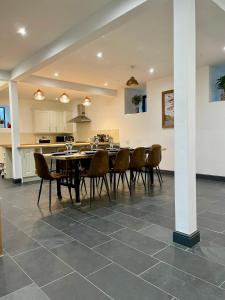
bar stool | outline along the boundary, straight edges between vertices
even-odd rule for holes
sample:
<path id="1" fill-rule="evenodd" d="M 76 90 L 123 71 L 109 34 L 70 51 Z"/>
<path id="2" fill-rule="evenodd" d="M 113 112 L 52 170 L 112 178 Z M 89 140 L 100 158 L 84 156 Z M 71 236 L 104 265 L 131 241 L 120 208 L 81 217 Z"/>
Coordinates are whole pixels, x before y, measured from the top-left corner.
<path id="1" fill-rule="evenodd" d="M 108 152 L 104 150 L 98 150 L 94 155 L 91 160 L 90 168 L 81 172 L 81 179 L 84 178 L 90 178 L 90 208 L 91 206 L 92 200 L 94 200 L 95 196 L 95 189 L 97 185 L 97 178 L 101 178 L 105 185 L 109 199 L 110 200 L 109 188 L 107 178 L 106 176 L 109 171 L 109 159 Z"/>

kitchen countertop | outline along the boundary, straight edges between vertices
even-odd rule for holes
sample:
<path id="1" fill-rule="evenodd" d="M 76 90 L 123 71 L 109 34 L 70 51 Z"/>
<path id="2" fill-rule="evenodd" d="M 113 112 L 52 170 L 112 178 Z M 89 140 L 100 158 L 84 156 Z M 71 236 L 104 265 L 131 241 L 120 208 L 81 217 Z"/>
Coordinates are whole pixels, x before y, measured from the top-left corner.
<path id="1" fill-rule="evenodd" d="M 20 149 L 39 148 L 50 148 L 65 147 L 65 143 L 43 143 L 39 144 L 22 144 L 17 147 Z M 73 146 L 81 147 L 84 146 L 88 146 L 91 144 L 87 142 L 76 142 L 78 143 L 73 143 Z M 8 149 L 12 148 L 12 145 L 8 144 L 9 145 L 0 145 L 0 147 L 6 148 Z M 108 145 L 108 143 L 106 142 L 102 142 L 98 144 L 101 145 Z"/>

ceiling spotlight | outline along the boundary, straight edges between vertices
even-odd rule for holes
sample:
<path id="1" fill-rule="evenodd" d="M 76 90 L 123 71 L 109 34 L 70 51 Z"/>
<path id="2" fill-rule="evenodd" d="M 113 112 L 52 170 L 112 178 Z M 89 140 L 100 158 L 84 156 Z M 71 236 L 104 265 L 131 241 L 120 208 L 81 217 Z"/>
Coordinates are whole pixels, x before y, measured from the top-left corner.
<path id="1" fill-rule="evenodd" d="M 55 77 L 58 77 L 59 75 L 58 71 L 57 73 L 56 71 L 54 74 Z"/>
<path id="2" fill-rule="evenodd" d="M 149 73 L 153 74 L 155 70 L 153 69 L 155 68 L 150 68 L 149 71 Z"/>
<path id="3" fill-rule="evenodd" d="M 33 95 L 33 99 L 38 101 L 42 101 L 45 100 L 45 96 L 42 90 L 38 89 Z"/>
<path id="4" fill-rule="evenodd" d="M 225 50 L 225 45 L 223 48 L 224 52 Z"/>
<path id="5" fill-rule="evenodd" d="M 70 102 L 70 100 L 69 96 L 65 93 L 63 93 L 59 98 L 59 100 L 60 102 L 65 104 Z"/>
<path id="6" fill-rule="evenodd" d="M 104 86 L 108 86 L 108 82 L 106 82 L 105 81 Z"/>
<path id="7" fill-rule="evenodd" d="M 102 58 L 103 57 L 103 53 L 101 52 L 99 52 L 95 55 L 99 58 Z"/>
<path id="8" fill-rule="evenodd" d="M 89 97 L 85 97 L 82 102 L 82 105 L 86 106 L 90 106 L 91 104 L 91 99 Z"/>
<path id="9" fill-rule="evenodd" d="M 24 37 L 27 35 L 27 31 L 25 27 L 20 27 L 19 29 L 18 27 L 17 33 Z"/>

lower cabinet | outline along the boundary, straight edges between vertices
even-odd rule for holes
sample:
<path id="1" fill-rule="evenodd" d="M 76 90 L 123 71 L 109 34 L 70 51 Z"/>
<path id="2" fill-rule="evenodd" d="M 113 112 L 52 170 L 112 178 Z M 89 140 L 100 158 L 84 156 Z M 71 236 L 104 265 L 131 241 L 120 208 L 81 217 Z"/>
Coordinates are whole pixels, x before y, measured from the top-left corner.
<path id="1" fill-rule="evenodd" d="M 36 176 L 35 166 L 34 155 L 35 150 L 32 148 L 28 149 L 21 149 L 22 165 L 22 174 L 23 178 L 28 177 Z"/>

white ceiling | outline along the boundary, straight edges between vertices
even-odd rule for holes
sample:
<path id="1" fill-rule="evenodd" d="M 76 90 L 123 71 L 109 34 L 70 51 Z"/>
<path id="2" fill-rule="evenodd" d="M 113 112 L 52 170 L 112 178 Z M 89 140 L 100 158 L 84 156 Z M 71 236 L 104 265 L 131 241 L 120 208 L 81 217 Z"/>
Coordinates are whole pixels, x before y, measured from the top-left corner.
<path id="1" fill-rule="evenodd" d="M 0 69 L 10 70 L 20 63 L 22 61 L 31 56 L 39 50 L 60 36 L 74 25 L 79 23 L 111 0 L 96 0 L 92 1 L 88 0 L 2 0 L 0 8 L 0 62 Z M 28 37 L 24 38 L 17 34 L 17 28 L 20 26 L 26 26 L 28 33 Z"/>
<path id="2" fill-rule="evenodd" d="M 109 88 L 118 88 L 124 86 L 129 76 L 134 75 L 140 83 L 145 83 L 149 79 L 162 77 L 171 74 L 173 69 L 173 15 L 172 0 L 149 0 L 147 5 L 140 9 L 134 19 L 132 15 L 130 19 L 124 24 L 76 51 L 65 56 L 35 73 L 37 75 L 54 79 L 54 73 L 59 72 L 60 76 L 56 79 L 74 82 L 78 82 L 92 85 L 103 86 L 107 80 Z M 111 0 L 41 0 L 37 1 L 19 0 L 9 0 L 1 6 L 0 30 L 0 69 L 10 69 L 29 56 L 61 35 L 73 25 L 83 19 Z M 210 0 L 197 0 L 197 62 L 199 66 L 209 64 L 225 62 L 225 53 L 222 49 L 225 45 L 224 29 L 225 25 L 225 12 Z M 15 33 L 15 23 L 26 24 L 29 34 L 27 38 L 23 39 Z M 36 87 L 25 84 L 20 84 L 20 94 L 26 98 L 32 94 Z M 44 88 L 53 100 L 60 92 Z M 103 59 L 97 59 L 95 54 L 99 51 L 103 51 Z M 82 93 L 71 92 L 75 98 L 83 96 Z M 155 68 L 155 72 L 152 76 L 148 71 L 151 67 Z M 130 64 L 135 65 L 135 69 L 131 73 Z M 14 11 L 10 10 L 14 4 Z"/>
<path id="3" fill-rule="evenodd" d="M 133 73 L 140 83 L 144 83 L 147 79 L 162 77 L 172 73 L 173 61 L 173 15 L 172 0 L 157 0 L 151 1 L 140 11 L 138 16 L 91 43 L 49 65 L 36 73 L 41 76 L 48 77 L 54 77 L 53 75 L 56 71 L 60 73 L 59 79 L 90 84 L 99 86 L 103 86 L 106 80 L 109 84 L 109 88 L 118 88 L 124 85 L 131 73 L 129 66 L 132 64 L 136 66 Z M 207 64 L 214 64 L 225 60 L 225 52 L 221 50 L 225 45 L 225 38 L 224 34 L 225 22 L 225 12 L 210 0 L 197 0 L 197 62 L 199 66 Z M 104 56 L 102 60 L 96 59 L 95 55 L 98 51 L 102 51 Z M 148 71 L 150 67 L 155 67 L 155 75 L 150 75 Z"/>

